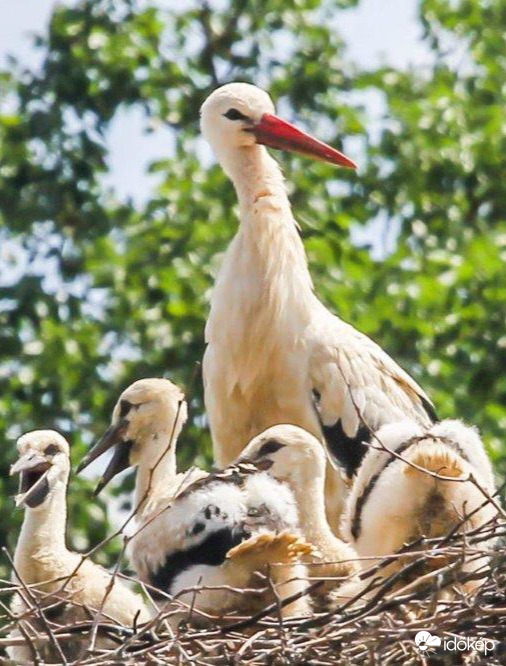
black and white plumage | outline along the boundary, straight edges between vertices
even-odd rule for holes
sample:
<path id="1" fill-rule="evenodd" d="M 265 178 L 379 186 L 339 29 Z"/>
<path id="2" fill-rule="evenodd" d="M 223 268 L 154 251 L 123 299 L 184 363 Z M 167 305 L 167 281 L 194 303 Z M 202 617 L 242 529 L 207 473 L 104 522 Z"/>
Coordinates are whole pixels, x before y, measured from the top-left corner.
<path id="1" fill-rule="evenodd" d="M 487 503 L 485 495 L 468 478 L 470 474 L 489 496 L 494 496 L 495 488 L 492 468 L 477 430 L 457 420 L 445 420 L 428 428 L 423 428 L 411 420 L 385 426 L 380 429 L 358 472 L 348 499 L 343 519 L 343 532 L 361 557 L 382 556 L 396 553 L 405 545 L 421 537 L 434 538 L 444 536 L 457 526 L 461 532 L 475 528 L 493 519 L 498 514 L 492 503 Z M 470 561 L 466 568 L 476 569 L 484 563 Z M 450 478 L 447 480 L 436 478 L 423 470 Z M 384 570 L 385 575 L 393 571 L 394 565 Z M 371 566 L 371 559 L 364 561 L 364 567 Z M 388 451 L 394 451 L 400 459 Z"/>
<path id="2" fill-rule="evenodd" d="M 115 622 L 130 628 L 148 621 L 150 616 L 141 596 L 131 591 L 125 583 L 115 577 L 111 588 L 111 574 L 88 559 L 83 560 L 81 555 L 68 549 L 66 543 L 66 493 L 70 468 L 68 443 L 63 436 L 53 430 L 40 430 L 27 433 L 18 440 L 17 445 L 20 457 L 11 469 L 11 474 L 20 474 L 20 493 L 16 499 L 17 504 L 24 507 L 25 513 L 21 532 L 15 549 L 13 582 L 18 583 L 21 579 L 43 611 L 46 620 L 54 628 L 82 621 L 87 621 L 101 610 L 104 622 Z M 89 636 L 85 635 L 61 641 L 61 650 L 66 657 L 73 660 L 83 655 L 89 643 Z M 22 637 L 21 627 L 29 636 L 34 637 L 34 629 L 44 633 L 42 622 L 38 616 L 28 613 L 11 635 Z M 21 591 L 13 597 L 12 612 L 16 615 L 21 615 L 34 605 L 27 592 Z M 9 656 L 18 663 L 33 663 L 33 654 L 27 643 L 9 649 Z M 47 643 L 40 648 L 44 663 L 61 663 L 61 655 L 52 644 Z M 119 645 L 99 632 L 97 647 L 114 647 Z"/>
<path id="3" fill-rule="evenodd" d="M 215 90 L 201 108 L 201 129 L 224 170 L 234 183 L 240 207 L 240 227 L 226 253 L 212 294 L 211 309 L 206 328 L 207 347 L 203 367 L 206 406 L 212 434 L 215 458 L 219 464 L 227 464 L 237 457 L 253 436 L 278 423 L 292 423 L 305 429 L 322 441 L 335 465 L 349 478 L 357 468 L 366 449 L 361 442 L 384 424 L 410 418 L 426 427 L 436 418 L 430 399 L 411 377 L 398 366 L 378 345 L 327 310 L 315 295 L 304 249 L 290 205 L 283 177 L 278 165 L 261 144 L 296 151 L 345 166 L 354 166 L 351 161 L 274 116 L 274 106 L 266 92 L 248 84 L 232 83 Z M 343 481 L 337 472 L 329 469 L 326 496 L 328 519 L 336 526 L 344 495 Z"/>
<path id="4" fill-rule="evenodd" d="M 128 465 L 137 466 L 135 504 L 138 508 L 128 552 L 133 567 L 141 579 L 166 593 L 192 603 L 194 592 L 183 592 L 198 585 L 241 588 L 265 586 L 255 572 L 276 562 L 288 564 L 284 571 L 274 569 L 281 595 L 287 595 L 304 588 L 304 567 L 296 563 L 299 556 L 312 550 L 299 536 L 297 508 L 291 490 L 273 479 L 254 461 L 238 464 L 212 474 L 194 468 L 178 475 L 176 471 L 176 441 L 186 417 L 186 406 L 182 392 L 166 379 L 147 379 L 136 382 L 123 392 L 114 410 L 111 428 L 83 461 L 81 469 L 109 448 L 114 448 L 113 457 L 99 485 L 100 489 L 114 477 L 116 461 L 122 470 Z M 199 592 L 195 606 L 196 612 L 219 614 L 244 610 L 266 603 L 266 596 L 239 595 L 228 590 L 205 590 Z M 305 614 L 309 608 L 307 599 L 287 607 L 287 613 Z M 295 575 L 301 580 L 287 583 Z"/>
<path id="5" fill-rule="evenodd" d="M 183 493 L 174 498 L 169 509 L 142 534 L 132 542 L 131 558 L 141 576 L 148 574 L 150 581 L 171 594 L 189 602 L 195 593 L 191 589 L 202 585 L 218 589 L 200 591 L 196 604 L 200 610 L 214 613 L 251 612 L 264 606 L 270 598 L 269 594 L 256 598 L 241 597 L 219 587 L 228 586 L 240 589 L 262 587 L 266 584 L 256 577 L 256 570 L 266 571 L 266 565 L 278 562 L 292 565 L 287 570 L 279 573 L 280 593 L 284 597 L 306 587 L 307 574 L 304 567 L 296 562 L 298 555 L 308 554 L 310 550 L 299 537 L 300 533 L 297 509 L 292 493 L 282 484 L 277 483 L 264 472 L 256 469 L 254 464 L 233 466 L 188 486 Z M 170 539 L 170 549 L 165 552 L 165 562 L 158 561 L 149 574 L 148 568 L 155 562 L 147 547 L 163 527 Z M 284 591 L 282 582 L 296 576 L 302 581 L 286 585 Z M 304 610 L 295 614 L 305 614 L 310 607 L 304 602 L 298 605 Z M 255 543 L 261 550 L 260 556 L 255 557 Z M 231 552 L 236 554 L 231 560 Z M 182 592 L 190 589 L 186 595 Z"/>

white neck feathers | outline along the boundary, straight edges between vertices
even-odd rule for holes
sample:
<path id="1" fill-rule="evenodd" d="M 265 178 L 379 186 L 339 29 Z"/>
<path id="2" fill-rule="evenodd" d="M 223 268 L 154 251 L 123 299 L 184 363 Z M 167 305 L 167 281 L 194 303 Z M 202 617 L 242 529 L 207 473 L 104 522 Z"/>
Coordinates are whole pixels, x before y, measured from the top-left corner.
<path id="1" fill-rule="evenodd" d="M 241 362 L 243 378 L 237 377 L 238 384 L 250 383 L 256 374 L 254 366 L 262 356 L 268 364 L 280 349 L 292 348 L 298 341 L 298 336 L 310 319 L 314 296 L 304 248 L 293 217 L 280 167 L 261 145 L 235 150 L 233 164 L 224 156 L 222 164 L 233 180 L 239 200 L 241 222 L 239 230 L 226 253 L 212 296 L 210 316 L 206 328 L 206 338 L 211 344 L 215 341 Z M 279 335 L 266 335 L 274 326 Z M 262 355 L 257 354 L 258 344 L 262 344 Z"/>
<path id="2" fill-rule="evenodd" d="M 275 283 L 287 270 L 291 278 L 285 286 L 289 292 L 293 290 L 300 294 L 300 289 L 311 292 L 312 284 L 303 245 L 299 236 L 286 190 L 284 178 L 278 163 L 272 158 L 263 146 L 256 145 L 237 151 L 234 173 L 232 179 L 238 196 L 240 211 L 240 229 L 238 235 L 242 240 L 242 253 L 251 255 L 258 262 L 258 268 L 264 283 L 272 298 L 277 297 L 276 290 L 281 286 Z"/>

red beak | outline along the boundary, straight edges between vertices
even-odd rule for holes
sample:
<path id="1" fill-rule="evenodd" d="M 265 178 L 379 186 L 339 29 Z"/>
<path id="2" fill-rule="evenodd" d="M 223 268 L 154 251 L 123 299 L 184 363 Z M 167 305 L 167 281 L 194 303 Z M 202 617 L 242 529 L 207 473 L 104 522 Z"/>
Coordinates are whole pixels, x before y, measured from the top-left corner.
<path id="1" fill-rule="evenodd" d="M 291 124 L 272 114 L 264 114 L 259 122 L 251 130 L 259 143 L 276 149 L 293 151 L 340 166 L 356 169 L 357 164 L 339 151 L 307 134 Z"/>

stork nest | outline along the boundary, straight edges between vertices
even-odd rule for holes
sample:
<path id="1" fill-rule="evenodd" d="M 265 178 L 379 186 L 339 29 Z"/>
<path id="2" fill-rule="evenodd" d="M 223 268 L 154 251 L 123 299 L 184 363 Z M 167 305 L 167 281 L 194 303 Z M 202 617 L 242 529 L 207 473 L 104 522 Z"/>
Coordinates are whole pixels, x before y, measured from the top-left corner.
<path id="1" fill-rule="evenodd" d="M 207 618 L 206 628 L 199 628 L 202 616 L 176 599 L 157 601 L 157 614 L 147 626 L 125 627 L 91 614 L 88 621 L 63 625 L 53 619 L 49 607 L 55 607 L 54 594 L 50 600 L 23 585 L 0 580 L 0 655 L 9 646 L 27 642 L 35 663 L 45 663 L 43 656 L 58 643 L 78 642 L 81 647 L 79 659 L 67 659 L 67 663 L 87 665 L 120 664 L 198 664 L 203 666 L 244 664 L 333 666 L 337 664 L 403 664 L 506 663 L 506 522 L 502 518 L 463 535 L 454 533 L 439 539 L 422 539 L 405 547 L 401 553 L 378 560 L 361 574 L 361 591 L 346 601 L 337 602 L 326 612 L 315 613 L 309 618 L 282 619 L 281 602 L 251 617 Z M 415 643 L 415 635 L 423 629 L 442 639 L 441 645 L 421 650 Z M 16 591 L 30 600 L 22 619 L 9 610 L 9 599 Z M 381 575 L 400 556 L 403 568 L 390 575 Z M 99 636 L 107 636 L 112 647 L 105 649 L 96 647 Z M 176 612 L 180 618 L 175 631 L 169 620 Z M 499 545 L 489 546 L 492 532 L 499 536 Z M 482 563 L 480 571 L 469 571 L 474 560 Z M 307 592 L 314 591 L 321 582 L 312 579 Z M 14 638 L 11 632 L 17 627 L 22 634 Z M 478 640 L 486 641 L 487 655 Z M 44 628 L 38 631 L 33 630 L 34 623 Z"/>

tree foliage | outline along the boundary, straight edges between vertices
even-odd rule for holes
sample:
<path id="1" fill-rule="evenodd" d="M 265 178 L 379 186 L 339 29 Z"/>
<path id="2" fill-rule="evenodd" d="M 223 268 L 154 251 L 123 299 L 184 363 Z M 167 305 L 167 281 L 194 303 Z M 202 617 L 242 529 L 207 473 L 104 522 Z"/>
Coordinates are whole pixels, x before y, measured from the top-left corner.
<path id="1" fill-rule="evenodd" d="M 13 483 L 7 477 L 17 435 L 36 427 L 56 427 L 71 439 L 73 462 L 78 462 L 89 442 L 105 429 L 119 391 L 136 378 L 166 374 L 186 387 L 191 399 L 191 423 L 180 444 L 181 465 L 210 463 L 210 446 L 203 413 L 199 371 L 208 298 L 220 257 L 238 225 L 233 189 L 217 166 L 210 166 L 198 135 L 198 107 L 213 88 L 231 80 L 248 80 L 269 89 L 285 116 L 303 123 L 335 145 L 352 140 L 362 166 L 358 176 L 291 156 L 283 160 L 319 295 L 337 313 L 373 337 L 426 387 L 442 417 L 457 416 L 480 426 L 500 473 L 505 474 L 506 369 L 506 217 L 504 88 L 506 9 L 502 0 L 422 0 L 419 14 L 434 64 L 420 69 L 382 67 L 366 72 L 347 59 L 345 45 L 339 38 L 339 15 L 357 3 L 352 0 L 226 0 L 222 2 L 189 1 L 176 11 L 155 0 L 82 0 L 76 4 L 56 6 L 47 31 L 36 40 L 43 59 L 41 68 L 27 72 L 15 63 L 0 75 L 0 428 L 5 454 L 0 462 L 0 544 L 13 547 L 21 516 L 12 512 Z M 147 132 L 154 122 L 165 123 L 174 141 L 174 153 L 149 167 L 162 181 L 145 205 L 119 200 L 106 185 L 109 123 L 126 107 L 144 110 Z M 91 482 L 74 478 L 69 496 L 72 544 L 85 549 L 108 533 L 104 504 L 91 499 Z M 352 243 L 353 230 L 367 224 L 372 245 L 379 246 L 378 229 L 396 234 L 395 251 L 380 256 Z M 372 132 L 365 111 L 357 102 L 356 92 L 380 95 L 386 107 L 379 132 Z M 117 545 L 111 544 L 101 555 L 106 563 Z"/>

